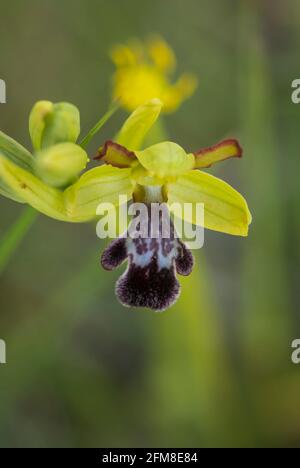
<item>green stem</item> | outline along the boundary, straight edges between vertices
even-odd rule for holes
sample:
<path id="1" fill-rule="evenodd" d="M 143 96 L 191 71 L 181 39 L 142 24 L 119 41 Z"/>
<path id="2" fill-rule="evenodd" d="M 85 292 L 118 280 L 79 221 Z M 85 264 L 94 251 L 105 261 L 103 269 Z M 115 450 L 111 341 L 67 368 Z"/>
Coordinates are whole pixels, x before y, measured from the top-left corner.
<path id="1" fill-rule="evenodd" d="M 11 258 L 15 252 L 37 217 L 38 213 L 31 207 L 26 207 L 21 215 L 13 225 L 8 231 L 0 240 L 0 275 L 2 274 L 9 262 Z"/>
<path id="2" fill-rule="evenodd" d="M 81 148 L 86 148 L 87 146 L 93 138 L 118 109 L 119 108 L 119 104 L 118 102 L 114 102 L 106 113 L 96 124 L 88 133 L 83 139 L 80 144 Z"/>

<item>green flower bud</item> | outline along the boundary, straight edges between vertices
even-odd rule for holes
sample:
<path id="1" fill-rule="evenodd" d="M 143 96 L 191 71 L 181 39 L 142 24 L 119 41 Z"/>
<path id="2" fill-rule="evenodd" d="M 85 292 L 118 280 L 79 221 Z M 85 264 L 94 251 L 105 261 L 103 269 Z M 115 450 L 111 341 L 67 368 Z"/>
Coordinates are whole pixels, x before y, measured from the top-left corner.
<path id="1" fill-rule="evenodd" d="M 85 168 L 89 160 L 85 151 L 78 145 L 71 143 L 61 143 L 41 151 L 36 154 L 35 165 L 35 171 L 38 177 L 44 181 L 47 184 L 53 187 L 60 188 L 66 187 L 74 182 Z"/>
<path id="2" fill-rule="evenodd" d="M 62 103 L 54 104 L 48 101 L 41 101 L 36 103 L 31 112 L 29 119 L 29 130 L 33 146 L 36 151 L 52 146 L 59 143 L 68 142 L 75 143 L 77 140 L 80 133 L 80 115 L 78 110 L 74 105 L 67 103 Z"/>

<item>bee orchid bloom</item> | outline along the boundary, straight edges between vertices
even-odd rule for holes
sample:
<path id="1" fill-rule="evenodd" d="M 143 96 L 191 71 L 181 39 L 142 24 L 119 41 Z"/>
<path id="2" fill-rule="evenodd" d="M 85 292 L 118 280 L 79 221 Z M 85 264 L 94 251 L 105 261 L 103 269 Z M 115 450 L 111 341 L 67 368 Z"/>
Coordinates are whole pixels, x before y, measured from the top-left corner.
<path id="1" fill-rule="evenodd" d="M 171 208 L 173 204 L 178 205 L 203 203 L 205 219 L 203 227 L 213 230 L 237 236 L 247 236 L 251 217 L 246 201 L 238 192 L 225 182 L 200 170 L 210 167 L 214 164 L 233 157 L 240 158 L 243 150 L 235 139 L 229 139 L 211 147 L 189 153 L 175 143 L 166 141 L 142 150 L 137 149 L 150 126 L 148 121 L 157 119 L 159 112 L 159 101 L 153 99 L 147 106 L 143 106 L 136 110 L 127 121 L 115 141 L 108 141 L 100 150 L 97 159 L 105 163 L 102 169 L 116 174 L 114 190 L 121 194 L 126 180 L 131 187 L 130 198 L 149 207 L 153 203 L 165 204 Z M 117 284 L 116 292 L 121 304 L 132 307 L 147 307 L 154 310 L 164 310 L 175 302 L 180 292 L 180 287 L 175 274 L 189 275 L 193 267 L 193 257 L 189 250 L 174 234 L 174 226 L 168 239 L 162 238 L 161 227 L 155 239 L 150 235 L 151 219 L 150 215 L 148 237 L 134 239 L 124 236 L 111 244 L 102 256 L 102 264 L 105 269 L 112 270 L 128 259 L 129 263 L 128 268 Z M 181 214 L 186 222 L 196 224 L 200 221 L 195 216 L 196 209 L 188 213 L 182 209 Z M 153 119 L 153 111 L 157 106 L 157 116 Z"/>
<path id="2" fill-rule="evenodd" d="M 163 142 L 141 150 L 146 136 L 160 115 L 162 104 L 159 99 L 153 99 L 134 110 L 116 137 L 102 146 L 97 157 L 103 164 L 81 174 L 88 161 L 86 153 L 76 142 L 79 132 L 79 113 L 73 106 L 66 104 L 56 105 L 45 101 L 35 106 L 30 117 L 30 133 L 34 149 L 32 153 L 0 131 L 0 194 L 19 203 L 27 203 L 42 213 L 56 220 L 75 223 L 88 222 L 97 218 L 97 210 L 100 204 L 108 202 L 118 207 L 123 195 L 128 200 L 138 201 L 148 208 L 154 202 L 171 208 L 172 204 L 203 203 L 205 214 L 204 227 L 236 236 L 247 236 L 251 216 L 245 199 L 227 183 L 202 171 L 213 164 L 229 158 L 242 156 L 241 147 L 235 139 L 227 140 L 209 148 L 189 153 L 174 142 Z M 154 310 L 164 310 L 172 305 L 179 296 L 180 286 L 175 274 L 189 275 L 193 267 L 193 256 L 184 244 L 176 235 L 171 221 L 170 237 L 164 238 L 160 222 L 155 236 L 152 236 L 152 222 L 151 214 L 148 218 L 148 234 L 143 238 L 120 237 L 111 244 L 102 256 L 102 264 L 105 269 L 112 270 L 128 259 L 128 269 L 118 282 L 116 292 L 122 304 L 133 307 L 147 307 Z M 197 217 L 183 210 L 184 220 L 190 223 L 198 223 Z"/>
<path id="3" fill-rule="evenodd" d="M 197 80 L 194 75 L 185 73 L 173 84 L 170 79 L 176 68 L 176 58 L 174 52 L 166 42 L 160 37 L 154 37 L 144 44 L 138 41 L 133 41 L 127 45 L 116 45 L 111 52 L 111 57 L 116 67 L 116 71 L 113 79 L 114 84 L 113 97 L 119 100 L 122 106 L 127 110 L 131 112 L 141 105 L 153 98 L 160 98 L 164 103 L 163 112 L 170 113 L 176 111 L 183 101 L 190 97 L 195 91 L 197 87 Z"/>

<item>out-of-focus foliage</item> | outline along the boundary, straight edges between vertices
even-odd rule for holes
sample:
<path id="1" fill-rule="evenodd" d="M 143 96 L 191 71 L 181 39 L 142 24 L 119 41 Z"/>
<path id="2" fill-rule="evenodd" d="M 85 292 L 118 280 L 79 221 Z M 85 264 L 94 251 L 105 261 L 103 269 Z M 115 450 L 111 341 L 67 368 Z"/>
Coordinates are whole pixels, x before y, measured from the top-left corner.
<path id="1" fill-rule="evenodd" d="M 136 37 L 145 38 L 154 32 L 164 36 L 176 51 L 179 73 L 189 70 L 199 77 L 199 91 L 178 112 L 165 118 L 170 138 L 189 150 L 232 136 L 240 139 L 244 149 L 244 158 L 235 164 L 223 163 L 215 169 L 216 174 L 239 189 L 247 198 L 254 219 L 248 239 L 238 239 L 207 232 L 204 252 L 197 255 L 197 266 L 191 278 L 184 279 L 182 297 L 176 306 L 162 315 L 124 309 L 117 303 L 113 293 L 113 285 L 118 273 L 104 273 L 99 266 L 99 255 L 105 244 L 97 240 L 94 225 L 67 225 L 40 216 L 0 279 L 0 338 L 6 339 L 8 364 L 0 367 L 0 445 L 4 447 L 171 446 L 175 447 L 208 446 L 300 446 L 300 368 L 291 363 L 291 341 L 300 337 L 299 302 L 300 221 L 299 202 L 299 139 L 300 107 L 291 103 L 291 81 L 299 77 L 300 7 L 298 0 L 237 0 L 213 2 L 206 0 L 105 1 L 101 0 L 77 1 L 3 0 L 1 6 L 0 54 L 0 76 L 7 84 L 7 104 L 0 106 L 0 128 L 29 148 L 27 117 L 33 102 L 47 98 L 54 102 L 74 102 L 81 111 L 84 134 L 104 112 L 110 102 L 113 67 L 107 54 L 112 45 Z M 22 206 L 0 198 L 0 239 L 22 210 Z M 101 143 L 112 137 L 125 115 L 112 118 L 89 148 L 89 155 L 94 156 Z"/>

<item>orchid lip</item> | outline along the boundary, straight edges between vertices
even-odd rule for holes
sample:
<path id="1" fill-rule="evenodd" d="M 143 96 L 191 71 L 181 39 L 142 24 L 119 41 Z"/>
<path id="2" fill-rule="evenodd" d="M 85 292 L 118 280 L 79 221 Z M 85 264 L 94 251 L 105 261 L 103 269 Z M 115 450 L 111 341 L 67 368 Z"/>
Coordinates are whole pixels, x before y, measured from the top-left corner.
<path id="1" fill-rule="evenodd" d="M 141 238 L 143 237 L 132 238 L 124 236 L 112 242 L 102 255 L 102 266 L 107 270 L 113 270 L 123 263 L 127 258 L 128 262 L 128 268 L 118 281 L 116 287 L 116 294 L 122 305 L 129 307 L 142 307 L 157 311 L 164 311 L 175 303 L 180 294 L 180 285 L 176 276 L 176 271 L 182 275 L 189 275 L 192 271 L 194 262 L 192 254 L 183 243 L 176 237 L 173 224 L 169 239 L 161 236 Z M 147 229 L 151 232 L 151 218 Z M 160 234 L 162 231 L 162 226 L 160 226 Z"/>

